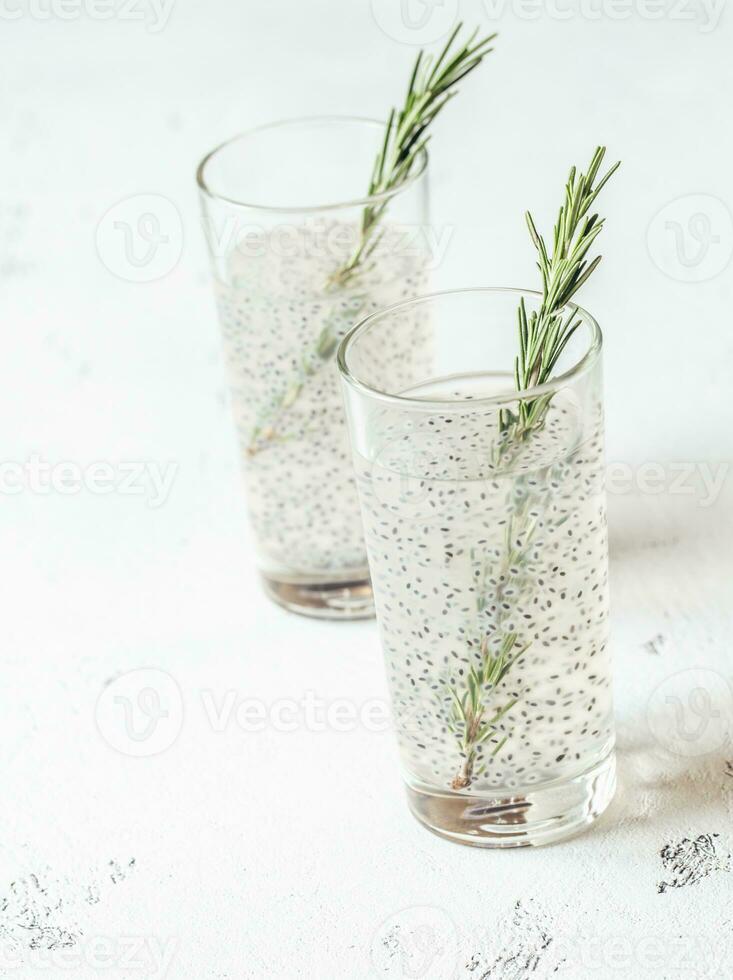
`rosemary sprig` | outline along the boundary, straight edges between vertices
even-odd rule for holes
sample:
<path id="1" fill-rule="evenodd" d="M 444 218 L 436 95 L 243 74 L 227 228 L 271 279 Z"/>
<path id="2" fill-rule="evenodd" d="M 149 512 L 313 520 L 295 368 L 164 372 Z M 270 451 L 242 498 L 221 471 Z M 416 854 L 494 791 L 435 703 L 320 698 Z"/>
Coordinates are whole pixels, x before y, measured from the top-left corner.
<path id="1" fill-rule="evenodd" d="M 544 480 L 533 479 L 531 487 L 523 476 L 510 492 L 508 501 L 509 515 L 506 525 L 501 560 L 497 570 L 490 556 L 485 558 L 476 577 L 477 594 L 476 606 L 479 630 L 483 635 L 480 647 L 481 669 L 494 682 L 485 686 L 478 706 L 472 700 L 472 667 L 467 678 L 465 695 L 475 718 L 478 710 L 495 697 L 496 686 L 507 674 L 509 670 L 532 646 L 532 641 L 524 642 L 508 620 L 516 609 L 519 598 L 530 583 L 528 573 L 532 566 L 540 516 L 545 506 L 544 497 L 555 477 L 554 467 L 546 471 Z M 484 764 L 477 767 L 484 731 L 469 720 L 461 725 L 459 719 L 454 719 L 451 729 L 458 740 L 462 759 L 461 767 L 451 783 L 451 789 L 467 789 L 484 770 L 489 760 L 495 756 L 511 736 L 510 731 L 496 743 L 491 743 L 491 752 L 483 754 Z M 517 701 L 516 695 L 505 708 L 497 711 L 492 724 L 504 716 Z M 544 490 L 534 486 L 544 484 Z M 470 557 L 475 560 L 473 549 Z"/>
<path id="2" fill-rule="evenodd" d="M 552 255 L 548 253 L 544 239 L 538 232 L 531 214 L 527 211 L 526 220 L 532 241 L 538 253 L 538 265 L 542 278 L 542 299 L 539 309 L 528 314 L 522 297 L 518 311 L 519 353 L 515 360 L 515 385 L 519 391 L 542 384 L 549 380 L 562 352 L 581 322 L 574 309 L 565 315 L 563 310 L 601 262 L 600 254 L 588 263 L 588 252 L 602 229 L 604 222 L 596 213 L 589 215 L 589 210 L 603 187 L 620 165 L 616 162 L 596 184 L 606 147 L 596 147 L 586 174 L 578 174 L 575 167 L 571 169 L 565 189 L 565 197 L 554 228 Z M 520 440 L 542 425 L 552 395 L 519 402 L 518 413 L 503 409 L 500 414 L 500 425 L 503 433 Z"/>
<path id="3" fill-rule="evenodd" d="M 302 357 L 296 373 L 283 392 L 278 395 L 273 403 L 267 406 L 257 420 L 250 434 L 246 452 L 250 459 L 263 450 L 274 444 L 289 441 L 292 437 L 282 431 L 284 417 L 299 397 L 306 382 L 331 361 L 341 336 L 346 328 L 357 319 L 364 307 L 365 297 L 357 295 L 343 307 L 333 311 L 327 319 L 312 349 L 308 350 Z"/>
<path id="4" fill-rule="evenodd" d="M 476 768 L 477 757 L 480 747 L 486 742 L 489 757 L 495 756 L 506 742 L 508 735 L 500 736 L 498 723 L 516 703 L 516 697 L 510 700 L 487 718 L 486 702 L 493 694 L 511 667 L 528 647 L 517 649 L 517 633 L 508 633 L 503 638 L 497 652 L 491 651 L 487 637 L 483 637 L 480 648 L 481 661 L 478 667 L 471 665 L 466 680 L 466 688 L 460 699 L 453 685 L 447 684 L 452 701 L 451 729 L 459 742 L 464 761 L 461 769 L 450 785 L 454 789 L 466 789 L 482 770 Z"/>
<path id="5" fill-rule="evenodd" d="M 476 42 L 477 28 L 463 45 L 453 46 L 463 25 L 459 22 L 436 60 L 421 49 L 413 67 L 403 108 L 390 111 L 382 145 L 375 160 L 368 191 L 369 197 L 391 191 L 408 177 L 429 139 L 428 127 L 456 92 L 455 86 L 481 63 L 486 54 L 493 50 L 490 46 L 496 33 Z M 360 296 L 330 319 L 315 341 L 314 347 L 306 352 L 295 376 L 286 389 L 261 415 L 252 430 L 246 452 L 250 459 L 275 443 L 286 441 L 289 437 L 281 431 L 283 418 L 300 395 L 306 381 L 326 362 L 330 361 L 341 333 L 355 320 L 364 303 L 365 297 Z M 326 288 L 330 291 L 349 285 L 352 278 L 373 253 L 382 236 L 376 232 L 389 202 L 383 201 L 363 208 L 359 229 L 359 240 L 351 256 L 327 279 Z"/>
<path id="6" fill-rule="evenodd" d="M 369 197 L 390 192 L 409 176 L 418 158 L 430 139 L 427 130 L 442 109 L 457 93 L 455 86 L 480 64 L 485 56 L 494 49 L 490 47 L 496 33 L 476 42 L 478 27 L 465 43 L 453 50 L 453 46 L 463 25 L 459 22 L 436 60 L 422 50 L 418 54 L 410 77 L 405 100 L 401 109 L 392 109 L 388 118 L 383 142 L 375 160 L 368 191 Z M 350 258 L 330 276 L 329 285 L 333 287 L 346 285 L 356 272 L 371 255 L 382 237 L 375 234 L 389 202 L 383 201 L 366 207 L 362 211 L 358 242 Z"/>
<path id="7" fill-rule="evenodd" d="M 606 148 L 597 147 L 586 174 L 577 174 L 575 166 L 571 169 L 554 232 L 552 256 L 528 212 L 525 218 L 537 253 L 544 291 L 539 309 L 528 315 L 523 298 L 519 306 L 519 353 L 515 360 L 515 383 L 518 391 L 548 382 L 563 350 L 580 323 L 575 309 L 566 315 L 564 309 L 601 261 L 600 255 L 588 263 L 587 256 L 604 223 L 596 214 L 588 215 L 592 203 L 620 163 L 616 164 L 596 183 Z M 463 695 L 459 699 L 454 682 L 447 683 L 454 702 L 451 729 L 458 739 L 463 762 L 450 787 L 455 790 L 467 789 L 484 769 L 477 766 L 482 745 L 488 740 L 490 760 L 500 751 L 510 735 L 499 738 L 497 724 L 516 702 L 515 698 L 499 709 L 486 721 L 486 702 L 493 698 L 496 688 L 515 662 L 532 644 L 520 645 L 517 632 L 506 632 L 504 625 L 509 601 L 524 589 L 526 571 L 531 564 L 538 517 L 543 509 L 542 492 L 522 490 L 521 494 L 511 493 L 503 556 L 498 576 L 491 576 L 494 584 L 493 608 L 496 612 L 495 621 L 481 642 L 479 667 L 471 666 Z M 518 413 L 505 409 L 499 413 L 500 438 L 493 452 L 494 465 L 504 465 L 530 433 L 542 427 L 552 395 L 548 394 L 519 404 Z M 480 593 L 476 608 L 480 618 L 487 610 L 486 597 Z M 484 565 L 481 590 L 487 592 L 489 564 Z M 490 652 L 489 642 L 500 640 L 497 653 Z M 551 486 L 551 471 L 547 470 L 547 486 Z"/>

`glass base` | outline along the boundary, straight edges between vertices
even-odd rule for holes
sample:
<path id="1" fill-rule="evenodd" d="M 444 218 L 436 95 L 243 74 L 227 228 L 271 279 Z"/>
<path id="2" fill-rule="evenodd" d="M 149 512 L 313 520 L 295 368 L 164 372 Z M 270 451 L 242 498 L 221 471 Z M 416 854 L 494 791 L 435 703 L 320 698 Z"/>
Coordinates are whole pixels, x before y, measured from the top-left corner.
<path id="1" fill-rule="evenodd" d="M 469 795 L 437 790 L 417 782 L 407 783 L 408 802 L 413 815 L 432 832 L 451 841 L 477 847 L 502 848 L 550 844 L 567 838 L 584 830 L 606 809 L 614 795 L 616 784 L 615 752 L 611 751 L 603 760 L 587 771 L 571 779 L 552 782 L 520 794 L 493 797 Z"/>
<path id="2" fill-rule="evenodd" d="M 371 583 L 367 573 L 362 577 L 352 577 L 346 580 L 330 581 L 315 580 L 285 581 L 262 573 L 263 586 L 268 596 L 277 603 L 292 612 L 315 618 L 335 620 L 354 620 L 374 617 L 375 613 Z"/>

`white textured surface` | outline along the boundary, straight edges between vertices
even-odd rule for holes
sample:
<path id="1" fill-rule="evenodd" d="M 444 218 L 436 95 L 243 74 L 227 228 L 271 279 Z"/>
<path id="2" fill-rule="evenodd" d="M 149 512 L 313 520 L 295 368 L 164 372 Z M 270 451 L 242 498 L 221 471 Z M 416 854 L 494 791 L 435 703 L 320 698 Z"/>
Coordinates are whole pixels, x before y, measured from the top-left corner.
<path id="1" fill-rule="evenodd" d="M 544 4 L 537 20 L 517 17 L 506 3 L 498 52 L 441 120 L 433 162 L 434 221 L 458 226 L 437 277 L 440 285 L 534 282 L 522 211 L 529 205 L 547 226 L 568 164 L 603 140 L 625 167 L 605 196 L 604 264 L 584 297 L 605 328 L 609 458 L 635 468 L 651 460 L 664 466 L 667 491 L 613 495 L 611 502 L 613 621 L 621 787 L 611 811 L 590 834 L 545 851 L 488 853 L 453 846 L 423 832 L 405 811 L 391 735 L 366 728 L 247 732 L 232 718 L 217 732 L 206 715 L 229 701 L 315 698 L 361 705 L 386 693 L 374 624 L 324 625 L 291 617 L 262 600 L 253 575 L 192 175 L 202 152 L 234 131 L 273 118 L 328 111 L 380 115 L 402 85 L 414 50 L 379 30 L 367 1 L 252 4 L 179 0 L 157 33 L 138 20 L 38 17 L 3 18 L 2 181 L 0 188 L 0 263 L 4 343 L 0 369 L 1 460 L 148 462 L 178 466 L 166 504 L 150 508 L 146 495 L 24 492 L 0 497 L 4 669 L 0 743 L 4 809 L 0 874 L 0 976 L 162 977 L 153 957 L 172 958 L 165 975 L 175 978 L 306 977 L 545 977 L 725 977 L 733 972 L 730 854 L 733 808 L 730 677 L 733 476 L 709 507 L 704 492 L 669 493 L 672 464 L 726 462 L 732 449 L 731 228 L 731 12 L 705 32 L 703 3 L 688 5 L 698 20 L 642 18 L 646 4 L 605 4 L 606 15 L 558 20 Z M 184 228 L 182 259 L 166 277 L 130 284 L 110 274 L 95 250 L 95 226 L 116 201 L 139 193 L 164 194 L 176 205 Z M 99 734 L 94 711 L 101 692 L 130 693 L 107 682 L 139 667 L 166 671 L 180 690 L 184 715 L 163 720 L 179 736 L 157 756 L 138 758 L 115 751 Z M 647 229 L 665 203 L 691 195 L 651 228 L 652 252 L 672 241 L 678 220 L 689 264 L 669 259 L 683 281 L 663 275 L 647 251 Z M 676 696 L 683 733 L 701 732 L 672 753 L 663 725 L 674 717 Z M 488 25 L 489 4 L 464 3 L 463 15 Z M 103 701 L 97 715 L 108 737 L 115 706 Z M 710 244 L 704 256 L 689 228 Z"/>

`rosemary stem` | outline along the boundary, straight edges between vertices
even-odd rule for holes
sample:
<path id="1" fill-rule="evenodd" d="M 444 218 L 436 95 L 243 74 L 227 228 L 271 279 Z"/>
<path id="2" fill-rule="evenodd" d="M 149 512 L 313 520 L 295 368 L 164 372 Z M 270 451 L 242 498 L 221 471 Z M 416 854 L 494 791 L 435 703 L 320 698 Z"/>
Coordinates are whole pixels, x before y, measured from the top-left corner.
<path id="1" fill-rule="evenodd" d="M 538 254 L 538 267 L 542 276 L 543 293 L 539 309 L 528 314 L 523 297 L 517 310 L 519 350 L 514 363 L 515 386 L 519 392 L 541 385 L 550 379 L 561 354 L 580 323 L 575 308 L 565 315 L 566 306 L 600 263 L 600 255 L 588 263 L 586 257 L 604 222 L 596 215 L 586 216 L 599 192 L 618 167 L 618 162 L 595 184 L 605 153 L 605 147 L 597 147 L 585 175 L 572 168 L 565 189 L 565 197 L 554 228 L 551 256 L 530 214 L 526 214 L 527 227 Z M 511 573 L 512 568 L 521 569 L 526 562 L 537 524 L 531 510 L 529 493 L 513 494 L 504 557 L 499 574 L 495 605 L 498 611 L 495 635 L 501 637 L 499 652 L 492 662 L 486 637 L 482 640 L 479 673 L 472 667 L 469 673 L 466 690 L 460 699 L 453 691 L 455 731 L 461 740 L 463 764 L 450 785 L 455 791 L 471 787 L 475 778 L 480 745 L 489 737 L 493 746 L 490 757 L 496 755 L 508 736 L 495 744 L 496 731 L 493 727 L 510 705 L 497 712 L 487 728 L 482 727 L 486 698 L 494 695 L 496 686 L 530 644 L 511 655 L 518 639 L 515 633 L 502 633 L 505 618 L 506 596 L 510 583 L 516 587 L 521 572 Z M 544 425 L 552 394 L 544 394 L 530 400 L 520 399 L 517 410 L 501 409 L 498 416 L 500 438 L 492 453 L 494 463 L 509 472 L 524 442 Z M 543 501 L 537 498 L 534 509 L 541 511 Z M 476 685 L 488 678 L 494 683 Z M 476 698 L 477 686 L 482 693 Z"/>
<path id="2" fill-rule="evenodd" d="M 477 28 L 463 44 L 456 43 L 463 26 L 460 22 L 452 32 L 441 52 L 435 60 L 423 50 L 418 53 L 411 72 L 404 103 L 400 109 L 393 108 L 388 116 L 383 140 L 374 162 L 368 193 L 369 198 L 387 194 L 397 189 L 412 173 L 429 140 L 428 130 L 438 115 L 457 93 L 456 86 L 474 70 L 493 49 L 490 45 L 497 35 L 492 34 L 476 42 Z M 332 273 L 328 281 L 329 286 L 344 287 L 361 270 L 378 245 L 379 237 L 375 233 L 387 209 L 388 199 L 363 207 L 359 230 L 359 240 L 350 258 Z"/>

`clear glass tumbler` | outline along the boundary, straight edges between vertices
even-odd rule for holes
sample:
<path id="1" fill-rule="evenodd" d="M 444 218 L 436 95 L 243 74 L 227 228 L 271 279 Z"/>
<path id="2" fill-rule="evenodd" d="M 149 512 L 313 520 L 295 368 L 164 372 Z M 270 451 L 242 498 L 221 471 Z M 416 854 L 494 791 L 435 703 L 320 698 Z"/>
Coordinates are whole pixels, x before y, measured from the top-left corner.
<path id="1" fill-rule="evenodd" d="M 590 315 L 577 309 L 580 324 L 558 363 L 557 376 L 549 383 L 517 394 L 513 377 L 519 299 L 536 309 L 538 295 L 509 289 L 471 289 L 426 296 L 366 317 L 344 339 L 338 353 L 391 700 L 410 806 L 417 819 L 439 835 L 464 843 L 494 848 L 547 843 L 576 833 L 606 809 L 615 789 L 611 670 L 608 653 L 607 541 L 605 508 L 600 328 Z M 389 339 L 400 360 L 398 386 L 383 374 L 380 353 Z M 405 333 L 418 318 L 426 333 L 432 360 L 426 371 L 424 351 L 414 348 Z M 520 423 L 522 417 L 536 420 L 530 429 Z"/>
<path id="2" fill-rule="evenodd" d="M 318 118 L 276 123 L 242 134 L 212 151 L 199 165 L 197 177 L 212 268 L 250 514 L 265 588 L 271 597 L 291 610 L 325 618 L 356 618 L 373 614 L 373 600 L 335 359 L 337 345 L 354 323 L 372 311 L 425 292 L 429 252 L 427 245 L 427 154 L 421 154 L 411 174 L 389 193 L 365 197 L 385 126 L 369 119 Z M 390 341 L 379 356 L 386 376 L 399 384 L 390 362 L 402 360 L 399 344 L 419 345 L 421 324 L 416 320 L 413 329 Z M 377 216 L 376 231 L 366 242 L 361 233 L 366 216 Z"/>

